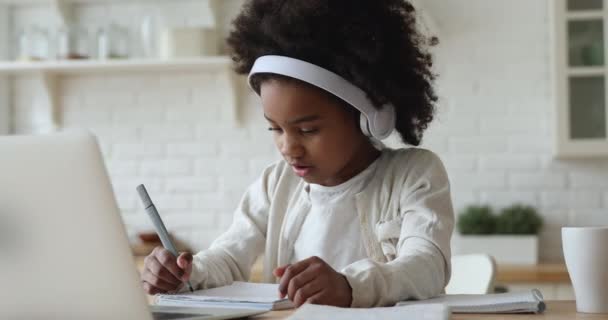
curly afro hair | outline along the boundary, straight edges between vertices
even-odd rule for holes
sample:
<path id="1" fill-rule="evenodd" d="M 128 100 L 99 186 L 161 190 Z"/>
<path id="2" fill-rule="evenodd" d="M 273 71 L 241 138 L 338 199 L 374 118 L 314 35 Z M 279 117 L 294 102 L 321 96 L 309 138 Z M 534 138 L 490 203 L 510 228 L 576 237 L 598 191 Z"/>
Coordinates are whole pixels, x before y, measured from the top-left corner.
<path id="1" fill-rule="evenodd" d="M 248 0 L 235 20 L 227 41 L 237 74 L 248 74 L 258 57 L 265 55 L 283 55 L 310 62 L 338 74 L 366 92 L 376 108 L 391 102 L 396 108 L 396 128 L 404 143 L 416 146 L 420 144 L 424 131 L 433 118 L 437 98 L 432 85 L 435 75 L 431 72 L 432 58 L 425 47 L 438 43 L 436 37 L 428 38 L 417 31 L 415 8 L 406 0 Z M 269 75 L 255 80 L 259 82 L 274 77 Z"/>

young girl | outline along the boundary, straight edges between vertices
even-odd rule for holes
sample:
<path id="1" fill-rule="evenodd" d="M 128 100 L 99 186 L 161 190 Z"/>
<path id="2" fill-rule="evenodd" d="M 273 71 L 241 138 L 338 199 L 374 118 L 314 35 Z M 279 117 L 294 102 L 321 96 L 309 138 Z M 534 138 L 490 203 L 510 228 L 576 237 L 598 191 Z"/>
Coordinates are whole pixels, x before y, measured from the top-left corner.
<path id="1" fill-rule="evenodd" d="M 383 147 L 379 140 L 396 130 L 405 143 L 416 146 L 433 117 L 435 96 L 432 86 L 431 58 L 424 48 L 430 40 L 417 33 L 414 7 L 402 0 L 249 0 L 237 18 L 228 40 L 238 74 L 248 74 L 250 87 L 260 96 L 264 116 L 283 160 L 269 166 L 247 190 L 235 213 L 232 226 L 206 250 L 194 255 L 182 253 L 177 259 L 159 246 L 146 259 L 142 279 L 145 290 L 150 294 L 177 291 L 189 280 L 196 289 L 220 286 L 249 279 L 251 267 L 258 256 L 264 254 L 264 282 L 279 282 L 280 295 L 288 297 L 298 306 L 306 302 L 347 307 L 367 307 L 389 305 L 401 300 L 430 298 L 442 292 L 450 277 L 450 240 L 454 220 L 447 175 L 441 162 L 433 152 L 416 148 L 394 150 Z"/>

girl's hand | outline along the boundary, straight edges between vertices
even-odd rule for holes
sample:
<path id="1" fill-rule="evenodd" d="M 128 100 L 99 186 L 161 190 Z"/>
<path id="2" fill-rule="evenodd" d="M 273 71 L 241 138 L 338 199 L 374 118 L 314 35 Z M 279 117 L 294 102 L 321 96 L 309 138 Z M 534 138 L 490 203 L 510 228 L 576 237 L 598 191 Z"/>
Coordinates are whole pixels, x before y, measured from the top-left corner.
<path id="1" fill-rule="evenodd" d="M 192 255 L 189 253 L 182 253 L 176 258 L 167 250 L 159 246 L 154 249 L 152 253 L 145 258 L 144 263 L 144 269 L 141 276 L 144 289 L 148 294 L 166 293 L 178 291 L 189 278 L 192 270 Z"/>
<path id="2" fill-rule="evenodd" d="M 352 300 L 352 289 L 345 276 L 336 271 L 320 258 L 316 257 L 312 257 L 290 265 L 283 266 L 274 270 L 274 275 L 280 278 L 279 290 L 281 299 L 287 296 L 298 307 L 305 303 L 328 305 L 342 307 L 350 307 Z"/>

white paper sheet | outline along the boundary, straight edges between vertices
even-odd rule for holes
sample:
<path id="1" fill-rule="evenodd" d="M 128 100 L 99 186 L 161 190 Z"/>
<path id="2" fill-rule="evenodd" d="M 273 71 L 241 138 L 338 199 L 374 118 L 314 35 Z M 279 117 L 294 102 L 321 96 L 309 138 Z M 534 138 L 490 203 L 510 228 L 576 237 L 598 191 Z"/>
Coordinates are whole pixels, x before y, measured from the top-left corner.
<path id="1" fill-rule="evenodd" d="M 449 308 L 444 305 L 438 304 L 430 304 L 410 306 L 401 306 L 377 308 L 341 308 L 319 305 L 305 304 L 298 309 L 293 315 L 288 318 L 290 320 L 315 320 L 319 319 L 346 320 L 351 320 L 355 319 L 360 320 L 448 320 L 450 316 Z"/>
<path id="2" fill-rule="evenodd" d="M 187 306 L 198 307 L 206 306 L 225 307 L 236 307 L 269 309 L 276 310 L 294 307 L 290 300 L 279 298 L 278 284 L 266 284 L 243 282 L 235 282 L 231 285 L 210 289 L 196 291 L 192 293 L 172 294 L 156 295 L 156 304 L 161 305 Z"/>
<path id="3" fill-rule="evenodd" d="M 408 306 L 440 303 L 450 307 L 452 313 L 543 313 L 545 306 L 541 292 L 536 289 L 529 291 L 509 293 L 477 295 L 468 294 L 448 295 L 444 295 L 427 300 L 398 302 L 399 306 Z"/>

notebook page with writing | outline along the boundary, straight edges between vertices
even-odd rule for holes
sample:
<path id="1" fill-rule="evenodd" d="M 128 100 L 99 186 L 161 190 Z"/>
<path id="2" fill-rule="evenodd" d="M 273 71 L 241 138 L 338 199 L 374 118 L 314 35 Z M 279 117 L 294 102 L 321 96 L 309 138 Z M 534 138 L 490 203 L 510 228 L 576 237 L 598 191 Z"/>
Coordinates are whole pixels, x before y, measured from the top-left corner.
<path id="1" fill-rule="evenodd" d="M 278 284 L 266 284 L 243 282 L 233 282 L 233 284 L 226 286 L 196 291 L 191 293 L 171 294 L 156 295 L 155 303 L 159 305 L 190 306 L 240 307 L 279 310 L 293 307 L 293 304 L 287 299 L 279 299 Z"/>
<path id="2" fill-rule="evenodd" d="M 439 303 L 444 304 L 449 307 L 453 313 L 541 313 L 545 310 L 545 306 L 541 292 L 537 288 L 530 291 L 509 293 L 479 295 L 465 294 L 443 295 L 432 299 L 415 301 L 404 301 L 397 304 L 398 306 L 433 304 Z"/>
<path id="3" fill-rule="evenodd" d="M 287 320 L 315 320 L 319 319 L 346 320 L 351 320 L 355 319 L 360 320 L 448 320 L 450 316 L 450 311 L 447 306 L 439 304 L 432 304 L 375 308 L 340 308 L 320 305 L 304 304 L 293 314 Z"/>

